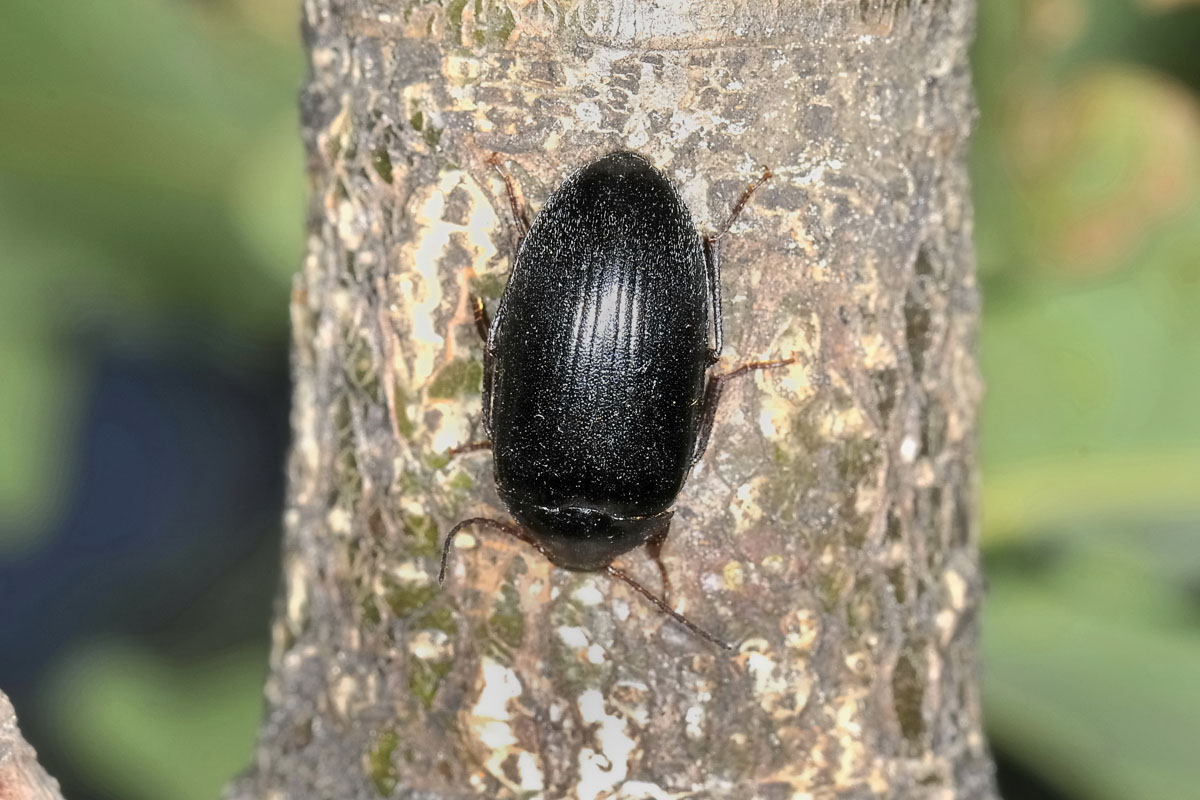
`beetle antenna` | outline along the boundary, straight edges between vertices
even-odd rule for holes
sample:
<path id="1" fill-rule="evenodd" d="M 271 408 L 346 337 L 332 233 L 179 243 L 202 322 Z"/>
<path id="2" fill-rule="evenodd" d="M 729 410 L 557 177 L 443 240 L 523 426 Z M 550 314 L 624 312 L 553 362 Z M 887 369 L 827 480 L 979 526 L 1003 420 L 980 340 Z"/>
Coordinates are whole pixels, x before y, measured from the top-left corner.
<path id="1" fill-rule="evenodd" d="M 444 584 L 447 571 L 449 557 L 455 537 L 464 528 L 475 525 L 479 525 L 500 531 L 531 545 L 541 551 L 536 542 L 522 529 L 515 525 L 491 518 L 477 517 L 461 521 L 451 529 L 444 543 L 438 579 L 439 585 Z"/>
<path id="2" fill-rule="evenodd" d="M 673 609 L 663 600 L 644 587 L 619 568 L 610 563 L 605 569 L 610 576 L 626 584 L 640 594 L 661 611 L 666 614 L 696 635 L 727 651 L 732 651 L 736 649 L 731 645 L 720 640 L 695 624 Z"/>
<path id="3" fill-rule="evenodd" d="M 461 530 L 474 525 L 478 525 L 499 531 L 532 546 L 545 556 L 545 552 L 533 538 L 520 526 L 491 518 L 477 517 L 458 522 L 450 531 L 443 546 L 442 556 L 438 579 L 439 585 L 444 584 L 449 558 L 455 537 Z M 673 609 L 662 599 L 647 589 L 618 567 L 610 564 L 604 568 L 610 576 L 626 584 L 640 594 L 661 611 L 696 635 L 727 651 L 733 651 L 735 647 L 722 641 L 698 626 Z"/>

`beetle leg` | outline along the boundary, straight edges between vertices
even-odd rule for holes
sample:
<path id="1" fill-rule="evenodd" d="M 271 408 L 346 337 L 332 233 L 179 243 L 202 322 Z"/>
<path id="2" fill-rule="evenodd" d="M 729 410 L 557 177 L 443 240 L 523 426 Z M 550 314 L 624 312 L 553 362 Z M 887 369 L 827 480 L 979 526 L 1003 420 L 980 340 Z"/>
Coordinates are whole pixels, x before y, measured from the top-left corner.
<path id="1" fill-rule="evenodd" d="M 774 175 L 769 168 L 764 167 L 762 175 L 746 188 L 729 215 L 716 234 L 710 237 L 714 242 L 720 239 L 727 234 L 751 197 L 763 184 Z"/>
<path id="2" fill-rule="evenodd" d="M 640 594 L 661 611 L 666 614 L 693 633 L 727 651 L 733 651 L 733 646 L 722 641 L 693 623 L 681 614 L 672 609 L 665 601 L 652 593 L 615 565 L 610 564 L 604 569 L 610 576 L 626 584 Z"/>
<path id="3" fill-rule="evenodd" d="M 661 554 L 669 532 L 670 520 L 674 514 L 670 512 L 655 531 L 646 541 L 646 549 L 649 556 L 656 564 L 660 573 L 662 584 L 662 592 L 664 600 L 669 603 L 672 592 L 672 588 L 667 569 L 661 558 Z"/>
<path id="4" fill-rule="evenodd" d="M 549 560 L 548 554 L 534 538 L 520 526 L 491 518 L 477 517 L 461 521 L 450 530 L 443 547 L 438 579 L 439 585 L 444 585 L 449 557 L 455 537 L 462 530 L 473 525 L 478 525 L 502 532 L 533 547 Z M 631 587 L 661 611 L 698 636 L 730 652 L 734 648 L 696 625 L 673 609 L 663 600 L 644 587 L 619 568 L 610 563 L 605 569 L 607 574 Z"/>
<path id="5" fill-rule="evenodd" d="M 700 412 L 700 428 L 691 462 L 692 466 L 701 458 L 708 444 L 719 403 L 723 392 L 725 383 L 732 379 L 753 371 L 775 368 L 793 363 L 797 360 L 793 357 L 788 359 L 750 362 L 742 365 L 727 373 L 710 377 L 706 384 Z"/>
<path id="6" fill-rule="evenodd" d="M 472 307 L 473 316 L 476 330 L 482 341 L 486 343 L 488 339 L 491 322 L 489 315 L 482 299 L 474 295 L 470 295 L 469 300 Z"/>
<path id="7" fill-rule="evenodd" d="M 703 241 L 703 248 L 706 265 L 706 273 L 708 288 L 712 309 L 714 332 L 714 344 L 709 351 L 709 363 L 716 363 L 723 347 L 723 333 L 721 299 L 720 258 L 718 237 L 704 236 Z"/>
<path id="8" fill-rule="evenodd" d="M 523 529 L 517 525 L 490 518 L 477 517 L 461 521 L 451 529 L 444 543 L 438 579 L 439 585 L 444 584 L 450 554 L 453 542 L 457 534 L 462 530 L 473 525 L 478 525 L 502 532 L 534 547 L 544 556 L 548 557 L 546 553 L 535 539 Z"/>
<path id="9" fill-rule="evenodd" d="M 490 335 L 485 339 L 481 393 L 482 423 L 487 434 L 492 436 L 491 419 L 491 409 L 492 391 L 494 376 L 494 342 L 491 338 Z M 498 311 L 496 320 L 500 318 L 500 311 Z"/>
<path id="10" fill-rule="evenodd" d="M 483 440 L 481 441 L 473 442 L 455 447 L 445 452 L 444 454 L 446 458 L 451 459 L 463 454 L 473 452 L 489 449 L 493 446 L 491 440 Z"/>
<path id="11" fill-rule="evenodd" d="M 520 237 L 518 242 L 518 246 L 530 229 L 530 223 L 527 212 L 517 199 L 514 180 L 501 163 L 501 158 L 499 152 L 493 152 L 486 162 L 498 171 L 504 181 L 514 221 L 518 228 Z"/>
<path id="12" fill-rule="evenodd" d="M 723 347 L 723 334 L 721 298 L 720 241 L 729 231 L 756 190 L 772 177 L 771 169 L 764 167 L 762 175 L 745 189 L 728 216 L 715 234 L 704 236 L 702 243 L 705 259 L 709 294 L 712 306 L 714 334 L 714 345 L 709 351 L 710 364 L 716 362 Z"/>

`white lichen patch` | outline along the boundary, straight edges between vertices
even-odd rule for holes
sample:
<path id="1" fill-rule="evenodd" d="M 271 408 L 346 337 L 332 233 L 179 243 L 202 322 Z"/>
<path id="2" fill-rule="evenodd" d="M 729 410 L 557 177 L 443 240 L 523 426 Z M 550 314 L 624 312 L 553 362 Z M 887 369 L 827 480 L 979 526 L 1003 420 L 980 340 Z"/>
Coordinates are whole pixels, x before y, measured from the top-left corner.
<path id="1" fill-rule="evenodd" d="M 868 676 L 871 671 L 872 662 L 868 654 L 861 652 L 853 652 L 845 655 L 843 662 L 848 670 L 857 676 L 862 677 Z"/>
<path id="2" fill-rule="evenodd" d="M 396 580 L 408 584 L 423 586 L 432 583 L 432 578 L 427 567 L 422 563 L 412 560 L 406 560 L 397 563 L 391 568 L 390 573 Z"/>
<path id="3" fill-rule="evenodd" d="M 336 713 L 344 719 L 348 719 L 353 698 L 357 695 L 360 689 L 359 683 L 356 678 L 350 675 L 344 674 L 333 679 L 330 683 L 330 691 L 329 696 Z"/>
<path id="4" fill-rule="evenodd" d="M 886 490 L 877 483 L 873 485 L 860 486 L 854 497 L 854 506 L 856 513 L 866 517 L 875 513 L 886 501 Z"/>
<path id="5" fill-rule="evenodd" d="M 820 433 L 824 438 L 840 440 L 866 436 L 872 433 L 868 425 L 868 421 L 861 409 L 857 405 L 835 410 L 835 413 L 823 417 L 820 426 Z"/>
<path id="6" fill-rule="evenodd" d="M 760 636 L 745 641 L 741 647 L 745 666 L 752 678 L 754 695 L 758 699 L 761 709 L 773 719 L 779 720 L 796 716 L 804 707 L 811 693 L 812 679 L 800 659 L 781 659 L 772 652 L 770 644 Z"/>
<path id="7" fill-rule="evenodd" d="M 522 694 L 523 688 L 515 671 L 489 658 L 484 658 L 481 666 L 482 686 L 478 700 L 467 716 L 467 729 L 471 737 L 485 749 L 483 765 L 490 774 L 514 792 L 521 793 L 535 793 L 544 790 L 544 775 L 534 754 L 517 746 L 519 742 L 514 732 L 509 704 Z M 511 778 L 503 766 L 511 759 L 515 759 L 517 779 Z"/>
<path id="8" fill-rule="evenodd" d="M 820 633 L 820 617 L 811 610 L 802 609 L 789 613 L 785 618 L 784 627 L 787 632 L 785 636 L 785 645 L 794 658 L 803 658 L 813 651 Z"/>
<path id="9" fill-rule="evenodd" d="M 962 574 L 955 570 L 948 570 L 942 578 L 950 608 L 961 612 L 966 606 L 968 594 L 968 584 Z"/>
<path id="10" fill-rule="evenodd" d="M 343 508 L 339 507 L 335 507 L 330 510 L 326 516 L 326 524 L 328 531 L 339 536 L 348 536 L 352 529 L 352 518 L 350 512 Z"/>
<path id="11" fill-rule="evenodd" d="M 704 734 L 704 725 L 706 718 L 706 712 L 703 706 L 698 705 L 690 706 L 685 714 L 685 735 L 690 739 L 694 741 L 702 739 Z"/>
<path id="12" fill-rule="evenodd" d="M 470 550 L 475 549 L 478 545 L 478 541 L 475 536 L 465 530 L 462 530 L 454 536 L 454 550 Z"/>
<path id="13" fill-rule="evenodd" d="M 615 599 L 612 602 L 612 609 L 614 618 L 621 623 L 629 619 L 630 613 L 630 606 L 625 600 Z"/>
<path id="14" fill-rule="evenodd" d="M 788 429 L 787 418 L 795 406 L 815 396 L 817 390 L 810 365 L 818 363 L 817 352 L 820 346 L 820 323 L 817 315 L 810 315 L 807 326 L 810 332 L 802 333 L 798 325 L 790 324 L 774 338 L 764 358 L 772 359 L 793 358 L 793 363 L 759 372 L 756 379 L 760 408 L 771 412 L 774 428 L 785 433 Z"/>
<path id="15" fill-rule="evenodd" d="M 347 252 L 356 252 L 361 247 L 364 237 L 364 218 L 354 203 L 347 199 L 343 199 L 336 206 L 336 228 L 339 240 Z"/>
<path id="16" fill-rule="evenodd" d="M 940 643 L 944 646 L 948 646 L 953 639 L 958 623 L 959 616 L 956 612 L 949 609 L 941 609 L 935 616 L 935 624 L 938 631 Z"/>
<path id="17" fill-rule="evenodd" d="M 896 351 L 888 339 L 878 332 L 862 334 L 859 338 L 862 355 L 862 367 L 874 371 L 896 366 Z"/>
<path id="18" fill-rule="evenodd" d="M 485 67 L 484 63 L 478 58 L 458 52 L 446 56 L 443 60 L 444 75 L 448 77 L 452 86 L 459 88 L 476 83 Z M 456 93 L 456 99 L 464 99 L 465 95 L 461 93 Z M 463 106 L 459 105 L 458 109 L 463 110 Z"/>
<path id="19" fill-rule="evenodd" d="M 597 689 L 588 689 L 579 696 L 577 703 L 581 719 L 586 725 L 595 725 L 594 739 L 597 748 L 585 747 L 581 749 L 578 759 L 578 781 L 575 794 L 580 800 L 592 800 L 609 794 L 628 777 L 630 758 L 636 748 L 636 743 L 627 733 L 627 723 L 622 717 L 607 713 L 604 695 Z"/>
<path id="20" fill-rule="evenodd" d="M 574 601 L 585 606 L 597 606 L 604 600 L 604 596 L 597 587 L 595 581 L 588 579 L 577 589 L 573 592 L 571 596 Z"/>
<path id="21" fill-rule="evenodd" d="M 423 630 L 418 632 L 409 639 L 408 650 L 414 657 L 426 661 L 448 661 L 453 655 L 453 641 L 446 632 L 438 630 Z"/>
<path id="22" fill-rule="evenodd" d="M 643 781 L 627 781 L 620 788 L 615 800 L 676 800 L 680 795 L 669 793 L 656 784 Z"/>
<path id="23" fill-rule="evenodd" d="M 735 492 L 733 500 L 730 505 L 729 510 L 733 523 L 733 531 L 738 534 L 743 532 L 761 520 L 765 516 L 765 512 L 759 499 L 769 484 L 769 479 L 765 476 L 761 476 L 739 486 Z"/>
<path id="24" fill-rule="evenodd" d="M 556 631 L 560 640 L 568 647 L 575 649 L 583 649 L 587 647 L 589 643 L 587 633 L 584 628 L 571 626 L 559 626 Z"/>
<path id="25" fill-rule="evenodd" d="M 405 342 L 412 360 L 411 379 L 420 382 L 427 381 L 437 369 L 445 341 L 437 326 L 437 313 L 444 300 L 441 282 L 442 262 L 454 236 L 466 248 L 473 264 L 484 264 L 499 253 L 492 239 L 499 227 L 499 218 L 479 184 L 462 170 L 448 170 L 441 175 L 436 185 L 425 187 L 416 193 L 409 207 L 416 230 L 413 240 L 403 247 L 397 260 L 400 267 L 393 296 L 403 308 L 397 309 L 398 317 L 410 319 L 411 331 Z M 466 222 L 462 224 L 445 219 L 447 198 L 456 188 L 464 191 L 469 199 Z M 460 442 L 434 442 L 439 449 L 447 449 Z"/>
<path id="26" fill-rule="evenodd" d="M 452 406 L 442 409 L 442 417 L 431 441 L 431 448 L 434 452 L 443 453 L 448 451 L 469 439 L 473 429 L 471 416 L 466 407 L 460 408 Z"/>
<path id="27" fill-rule="evenodd" d="M 307 617 L 309 605 L 309 588 L 308 584 L 309 572 L 305 561 L 300 558 L 292 557 L 287 559 L 285 591 L 285 603 L 287 619 L 293 630 L 298 630 Z"/>
<path id="28" fill-rule="evenodd" d="M 868 763 L 868 755 L 863 740 L 863 707 L 859 699 L 852 696 L 846 696 L 833 705 L 834 719 L 834 728 L 832 733 L 840 745 L 834 781 L 837 785 L 848 786 L 858 782 L 862 779 Z"/>
<path id="29" fill-rule="evenodd" d="M 585 128 L 594 128 L 598 126 L 602 119 L 601 111 L 599 107 L 595 102 L 589 101 L 579 102 L 575 107 L 575 119 Z"/>

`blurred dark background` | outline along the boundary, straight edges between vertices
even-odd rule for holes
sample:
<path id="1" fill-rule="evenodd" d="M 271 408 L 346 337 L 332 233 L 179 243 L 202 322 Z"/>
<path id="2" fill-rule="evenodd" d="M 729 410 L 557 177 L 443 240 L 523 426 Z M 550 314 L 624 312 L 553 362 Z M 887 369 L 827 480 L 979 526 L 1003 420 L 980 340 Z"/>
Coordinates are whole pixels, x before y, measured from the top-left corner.
<path id="1" fill-rule="evenodd" d="M 260 711 L 270 608 L 276 587 L 283 458 L 287 437 L 287 293 L 302 252 L 304 187 L 295 106 L 303 71 L 296 0 L 107 0 L 100 4 L 6 0 L 0 16 L 0 546 L 0 686 L 11 695 L 30 739 L 72 800 L 210 799 L 249 758 Z M 985 620 L 986 713 L 1007 800 L 1184 800 L 1200 787 L 1200 64 L 1200 5 L 1186 0 L 982 0 L 976 71 L 981 110 L 974 155 L 979 263 L 985 294 L 984 541 L 990 588 Z"/>

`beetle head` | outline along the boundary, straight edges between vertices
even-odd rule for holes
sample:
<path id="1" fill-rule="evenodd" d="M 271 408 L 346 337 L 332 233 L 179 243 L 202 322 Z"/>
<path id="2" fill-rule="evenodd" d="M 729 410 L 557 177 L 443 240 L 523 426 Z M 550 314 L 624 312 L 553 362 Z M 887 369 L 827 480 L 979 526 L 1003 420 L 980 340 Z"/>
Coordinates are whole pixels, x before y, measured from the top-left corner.
<path id="1" fill-rule="evenodd" d="M 626 517 L 615 515 L 603 510 L 580 505 L 549 507 L 509 502 L 510 512 L 530 531 L 549 560 L 556 565 L 567 569 L 587 571 L 604 569 L 617 557 L 638 547 L 657 536 L 664 535 L 673 512 L 669 510 L 648 516 Z"/>

